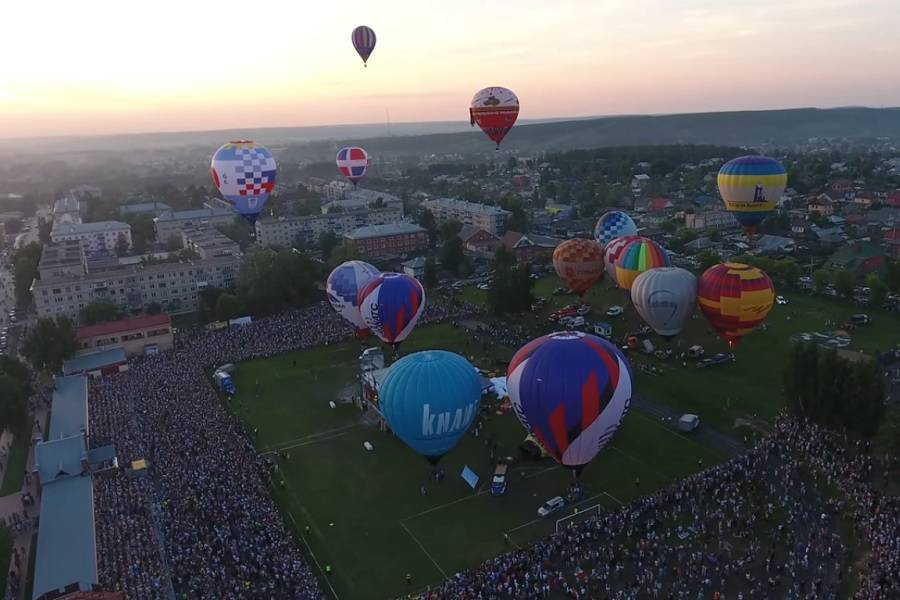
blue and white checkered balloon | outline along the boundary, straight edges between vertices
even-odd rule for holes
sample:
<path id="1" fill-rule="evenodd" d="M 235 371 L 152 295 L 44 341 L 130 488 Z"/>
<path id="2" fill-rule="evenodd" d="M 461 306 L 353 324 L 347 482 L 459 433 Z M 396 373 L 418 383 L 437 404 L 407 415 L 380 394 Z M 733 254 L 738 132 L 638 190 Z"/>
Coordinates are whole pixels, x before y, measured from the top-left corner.
<path id="1" fill-rule="evenodd" d="M 621 211 L 610 211 L 602 215 L 598 220 L 594 230 L 594 237 L 599 244 L 604 247 L 610 242 L 618 237 L 627 236 L 632 236 L 637 234 L 637 226 L 630 216 Z"/>

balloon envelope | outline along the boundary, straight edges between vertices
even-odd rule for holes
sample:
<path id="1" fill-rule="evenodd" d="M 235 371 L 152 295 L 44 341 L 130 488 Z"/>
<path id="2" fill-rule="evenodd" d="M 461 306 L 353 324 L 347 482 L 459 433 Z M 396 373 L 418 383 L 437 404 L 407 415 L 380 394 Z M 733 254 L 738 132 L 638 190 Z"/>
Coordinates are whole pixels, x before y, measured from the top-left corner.
<path id="1" fill-rule="evenodd" d="M 774 300 L 774 287 L 769 277 L 761 270 L 755 267 L 740 263 L 725 263 L 712 266 L 701 275 L 698 282 L 698 300 L 701 310 L 712 326 L 731 348 L 735 347 L 742 337 L 749 333 L 763 321 L 773 306 Z"/>
<path id="2" fill-rule="evenodd" d="M 353 31 L 351 35 L 351 39 L 354 47 L 359 55 L 362 59 L 365 65 L 373 50 L 376 44 L 376 36 L 374 31 L 370 28 L 366 26 L 358 26 Z"/>
<path id="3" fill-rule="evenodd" d="M 632 301 L 637 311 L 650 327 L 660 335 L 668 337 L 678 334 L 696 305 L 697 287 L 696 277 L 687 270 L 675 267 L 660 267 L 643 272 L 635 278 L 630 291 Z"/>
<path id="4" fill-rule="evenodd" d="M 604 251 L 604 259 L 607 273 L 614 282 L 618 285 L 616 277 L 616 261 L 618 257 L 628 244 L 633 240 L 640 236 L 623 236 L 614 239 L 605 246 Z"/>
<path id="5" fill-rule="evenodd" d="M 561 242 L 553 252 L 553 265 L 558 275 L 570 290 L 581 296 L 601 278 L 604 272 L 603 253 L 596 241 L 577 238 Z"/>
<path id="6" fill-rule="evenodd" d="M 536 438 L 547 452 L 562 465 L 578 469 L 590 462 L 611 439 L 629 408 L 632 394 L 632 377 L 629 363 L 614 345 L 598 337 L 580 332 L 558 332 L 535 339 L 524 346 L 516 353 L 508 367 L 508 389 L 512 405 L 523 426 Z"/>
<path id="7" fill-rule="evenodd" d="M 774 159 L 763 156 L 742 156 L 727 162 L 718 173 L 717 182 L 725 207 L 745 229 L 751 232 L 769 215 L 773 212 L 787 185 L 787 174 L 783 165 Z"/>
<path id="8" fill-rule="evenodd" d="M 651 269 L 671 266 L 671 262 L 667 252 L 658 244 L 648 238 L 638 237 L 629 241 L 616 258 L 616 279 L 620 288 L 630 290 L 635 278 L 640 274 Z"/>
<path id="9" fill-rule="evenodd" d="M 599 244 L 604 247 L 615 239 L 624 236 L 635 236 L 637 233 L 637 226 L 631 217 L 622 211 L 609 211 L 600 216 L 596 224 L 594 230 L 594 237 Z"/>
<path id="10" fill-rule="evenodd" d="M 253 224 L 275 186 L 277 175 L 277 167 L 274 157 L 268 149 L 251 141 L 233 141 L 225 144 L 218 149 L 212 157 L 210 174 L 214 184 L 228 203 L 232 205 L 236 212 Z"/>
<path id="11" fill-rule="evenodd" d="M 442 350 L 428 350 L 407 355 L 390 366 L 379 390 L 379 400 L 382 413 L 393 432 L 406 444 L 435 463 L 444 454 L 454 447 L 471 424 L 478 412 L 481 394 L 480 378 L 475 368 L 462 356 Z"/>
<path id="12" fill-rule="evenodd" d="M 363 321 L 370 330 L 384 342 L 396 345 L 403 341 L 411 332 L 422 315 L 425 305 L 425 292 L 418 280 L 405 274 L 393 273 L 381 273 L 359 291 L 358 302 Z"/>
<path id="13" fill-rule="evenodd" d="M 362 261 L 355 260 L 345 262 L 335 268 L 330 274 L 326 283 L 326 291 L 329 302 L 338 314 L 345 320 L 359 330 L 366 330 L 367 326 L 363 320 L 359 309 L 358 300 L 359 291 L 380 274 L 379 270 L 370 264 Z"/>
<path id="14" fill-rule="evenodd" d="M 513 126 L 519 113 L 519 101 L 516 95 L 509 89 L 502 87 L 488 87 L 477 92 L 470 103 L 470 121 L 472 125 L 477 124 L 488 137 L 497 144 L 498 148 L 500 143 Z"/>
<path id="15" fill-rule="evenodd" d="M 336 156 L 336 163 L 339 170 L 345 177 L 355 185 L 365 176 L 369 163 L 369 157 L 367 153 L 363 148 L 357 147 L 344 147 L 339 150 Z"/>

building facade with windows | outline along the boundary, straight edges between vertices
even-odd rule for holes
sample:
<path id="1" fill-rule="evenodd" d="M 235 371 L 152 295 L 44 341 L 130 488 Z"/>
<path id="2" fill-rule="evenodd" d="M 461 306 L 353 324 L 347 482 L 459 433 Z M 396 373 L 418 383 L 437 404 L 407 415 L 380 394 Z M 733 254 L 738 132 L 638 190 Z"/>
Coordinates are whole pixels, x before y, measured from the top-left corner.
<path id="1" fill-rule="evenodd" d="M 76 240 L 80 242 L 87 252 L 98 252 L 102 251 L 115 252 L 116 247 L 120 240 L 124 240 L 130 249 L 132 241 L 130 224 L 118 221 L 99 221 L 101 222 L 80 223 L 66 222 L 54 224 L 50 236 L 53 243 Z"/>
<path id="2" fill-rule="evenodd" d="M 317 243 L 322 234 L 330 231 L 339 237 L 363 227 L 377 225 L 382 225 L 399 222 L 403 216 L 402 208 L 394 206 L 382 209 L 292 217 L 286 217 L 259 219 L 255 226 L 257 242 L 264 246 L 276 245 L 286 247 Z"/>
<path id="3" fill-rule="evenodd" d="M 512 213 L 499 207 L 446 198 L 441 198 L 423 201 L 421 205 L 432 213 L 436 221 L 440 224 L 453 220 L 457 221 L 465 225 L 469 225 L 488 232 L 495 236 L 501 236 L 506 232 L 509 220 Z"/>
<path id="4" fill-rule="evenodd" d="M 415 224 L 407 223 L 394 223 L 390 224 L 366 226 L 345 234 L 344 238 L 352 250 L 363 256 L 371 258 L 392 255 L 397 255 L 420 251 L 426 249 L 428 245 L 428 235 L 425 229 Z"/>

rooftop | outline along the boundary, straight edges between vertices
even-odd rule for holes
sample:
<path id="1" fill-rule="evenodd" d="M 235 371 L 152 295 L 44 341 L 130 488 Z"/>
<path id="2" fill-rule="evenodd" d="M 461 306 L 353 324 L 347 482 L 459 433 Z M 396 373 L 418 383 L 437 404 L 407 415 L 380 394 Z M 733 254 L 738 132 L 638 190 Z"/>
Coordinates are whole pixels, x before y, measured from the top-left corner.
<path id="1" fill-rule="evenodd" d="M 68 375 L 82 373 L 104 368 L 108 366 L 124 363 L 127 361 L 124 349 L 120 348 L 114 348 L 107 350 L 85 355 L 68 360 L 63 363 L 63 374 Z"/>
<path id="2" fill-rule="evenodd" d="M 421 233 L 427 232 L 421 226 L 410 223 L 400 222 L 381 225 L 364 226 L 344 235 L 345 238 L 355 240 L 398 235 Z"/>
<path id="3" fill-rule="evenodd" d="M 76 334 L 76 338 L 80 340 L 101 335 L 112 334 L 157 326 L 170 326 L 172 322 L 168 314 L 158 314 L 156 315 L 143 315 L 141 316 L 83 326 L 78 328 Z"/>
<path id="4" fill-rule="evenodd" d="M 88 394 L 87 377 L 81 374 L 65 377 L 56 377 L 55 382 L 55 389 L 52 396 L 51 414 L 48 439 L 53 440 L 68 436 L 72 436 L 87 431 L 88 423 L 87 394 Z"/>
<path id="5" fill-rule="evenodd" d="M 65 235 L 97 233 L 111 231 L 119 231 L 131 228 L 127 223 L 117 221 L 97 221 L 99 222 L 77 223 L 68 222 L 55 224 L 51 234 Z"/>

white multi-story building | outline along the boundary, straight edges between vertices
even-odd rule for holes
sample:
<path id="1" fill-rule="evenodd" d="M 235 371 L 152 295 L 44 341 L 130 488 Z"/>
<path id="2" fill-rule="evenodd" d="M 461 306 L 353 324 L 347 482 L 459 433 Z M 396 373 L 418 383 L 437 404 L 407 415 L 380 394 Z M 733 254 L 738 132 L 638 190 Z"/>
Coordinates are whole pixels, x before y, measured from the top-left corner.
<path id="1" fill-rule="evenodd" d="M 199 293 L 208 287 L 225 289 L 233 286 L 240 267 L 241 257 L 240 253 L 209 255 L 204 259 L 148 264 L 140 263 L 123 264 L 114 257 L 98 260 L 89 260 L 77 241 L 69 241 L 45 247 L 38 267 L 39 277 L 32 284 L 31 289 L 37 314 L 40 318 L 66 316 L 77 321 L 80 310 L 89 304 L 100 301 L 110 301 L 129 311 L 143 309 L 147 304 L 158 303 L 169 313 L 195 312 L 198 308 Z M 206 242 L 197 239 L 196 246 L 203 246 Z"/>
<path id="2" fill-rule="evenodd" d="M 422 207 L 430 210 L 439 224 L 453 220 L 458 221 L 464 225 L 469 225 L 488 232 L 496 236 L 501 236 L 506 232 L 509 219 L 512 213 L 499 207 L 446 198 L 422 201 Z"/>
<path id="3" fill-rule="evenodd" d="M 87 252 L 94 252 L 105 251 L 114 252 L 120 239 L 124 239 L 130 249 L 132 241 L 130 224 L 118 221 L 99 221 L 101 222 L 81 223 L 67 222 L 55 223 L 50 235 L 52 243 L 58 243 L 75 240 L 80 242 Z"/>
<path id="4" fill-rule="evenodd" d="M 697 230 L 702 230 L 706 229 L 719 230 L 737 228 L 738 224 L 733 214 L 725 211 L 709 211 L 695 214 L 689 213 L 685 215 L 685 225 L 688 229 Z"/>
<path id="5" fill-rule="evenodd" d="M 276 245 L 286 247 L 316 243 L 322 234 L 331 231 L 338 237 L 364 226 L 389 224 L 401 221 L 403 216 L 402 208 L 397 206 L 383 209 L 293 217 L 285 217 L 261 219 L 256 222 L 255 229 L 257 242 L 264 246 Z"/>

